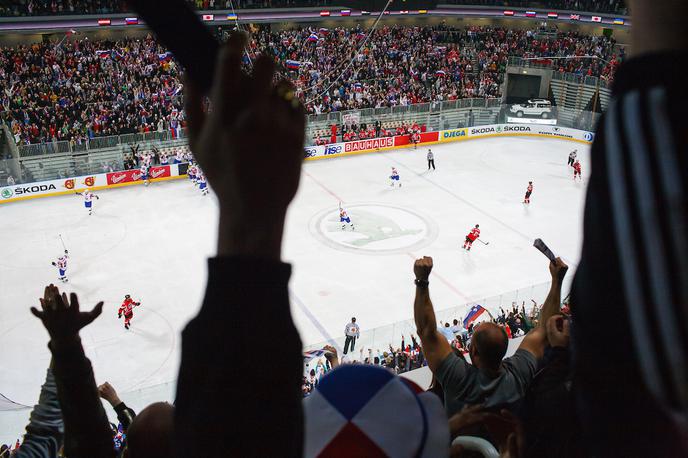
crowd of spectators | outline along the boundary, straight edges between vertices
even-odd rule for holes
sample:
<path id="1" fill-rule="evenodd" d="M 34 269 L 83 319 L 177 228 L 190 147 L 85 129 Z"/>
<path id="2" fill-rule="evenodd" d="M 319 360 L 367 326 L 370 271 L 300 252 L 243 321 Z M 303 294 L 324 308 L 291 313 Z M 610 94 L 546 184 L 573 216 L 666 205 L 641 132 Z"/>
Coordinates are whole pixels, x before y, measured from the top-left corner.
<path id="1" fill-rule="evenodd" d="M 179 98 L 182 86 L 179 80 L 179 68 L 152 36 L 141 39 L 128 38 L 116 41 L 103 41 L 68 38 L 59 43 L 38 43 L 0 48 L 0 98 L 2 102 L 2 118 L 9 124 L 17 144 L 41 143 L 55 141 L 69 141 L 76 145 L 94 137 L 128 133 L 140 133 L 179 129 L 184 121 Z"/>
<path id="2" fill-rule="evenodd" d="M 540 1 L 524 0 L 447 0 L 446 4 L 465 5 L 503 6 L 511 8 L 525 7 L 534 8 L 541 8 L 595 12 L 621 14 L 627 14 L 626 0 L 544 0 Z"/>
<path id="3" fill-rule="evenodd" d="M 0 3 L 0 16 L 32 16 L 66 14 L 93 14 L 124 13 L 129 11 L 124 0 L 7 0 Z M 488 0 L 447 0 L 448 4 L 501 6 L 518 7 L 536 7 L 577 10 L 597 12 L 625 14 L 626 10 L 624 0 L 557 0 L 539 1 L 513 0 L 506 1 Z M 301 7 L 308 6 L 314 7 L 332 5 L 337 5 L 331 0 L 186 0 L 194 7 L 199 10 L 257 8 Z"/>
<path id="4" fill-rule="evenodd" d="M 466 98 L 499 98 L 509 56 L 548 58 L 558 71 L 602 77 L 610 81 L 621 57 L 616 57 L 613 39 L 570 32 L 541 36 L 535 31 L 472 26 L 467 28 L 383 26 L 374 32 L 362 48 L 365 32 L 360 28 L 312 29 L 302 28 L 272 32 L 268 27 L 259 28 L 251 37 L 249 53 L 253 60 L 265 52 L 281 64 L 279 75 L 293 80 L 308 112 L 314 114 L 363 108 L 405 106 L 418 103 Z M 185 125 L 179 67 L 165 50 L 150 36 L 142 39 L 128 38 L 116 41 L 100 41 L 69 37 L 59 43 L 39 43 L 0 48 L 0 93 L 3 111 L 0 116 L 8 123 L 18 145 L 66 140 L 78 145 L 94 137 L 122 134 L 171 131 L 174 136 Z M 556 57 L 593 55 L 603 59 L 550 59 Z"/>
<path id="5" fill-rule="evenodd" d="M 437 320 L 430 292 L 435 288 L 432 257 L 417 258 L 404 281 L 415 285 L 413 312 L 418 338 L 407 346 L 420 348 L 435 379 L 430 392 L 370 364 L 350 364 L 330 370 L 303 399 L 303 346 L 291 315 L 289 285 L 292 269 L 281 256 L 287 211 L 298 190 L 302 171 L 305 113 L 290 82 L 271 83 L 275 75 L 272 59 L 261 57 L 252 76 L 241 74 L 241 58 L 248 38 L 236 33 L 220 54 L 211 94 L 212 111 L 192 81 L 186 94 L 191 150 L 207 174 L 218 199 L 217 255 L 208 261 L 208 279 L 202 307 L 182 332 L 180 368 L 174 405 L 151 403 L 130 421 L 126 434 L 128 458 L 252 456 L 396 456 L 473 457 L 467 435 L 489 440 L 502 458 L 539 457 L 688 457 L 686 325 L 688 241 L 684 222 L 688 219 L 685 128 L 681 117 L 687 98 L 681 63 L 688 46 L 688 32 L 677 27 L 665 36 L 658 29 L 682 24 L 688 4 L 638 1 L 633 4 L 647 21 L 636 21 L 634 57 L 620 68 L 613 100 L 596 133 L 591 154 L 593 169 L 586 198 L 582 255 L 573 281 L 570 306 L 562 306 L 561 293 L 569 265 L 554 255 L 546 261 L 552 281 L 536 322 L 524 316 L 525 306 L 500 313 L 497 319 L 514 332 L 527 332 L 513 356 L 505 358 L 509 340 L 506 328 L 489 321 L 475 326 L 468 347 L 470 362 L 453 348 Z M 81 308 L 75 292 L 68 297 L 50 284 L 32 311 L 48 332 L 51 357 L 41 394 L 16 457 L 57 456 L 61 448 L 68 457 L 116 457 L 112 431 L 79 332 L 102 314 L 104 303 Z M 269 316 L 271 339 L 255 328 Z M 660 141 L 651 129 L 659 126 L 657 119 L 664 123 Z M 642 185 L 658 192 L 637 197 Z M 120 402 L 112 396 L 109 402 L 116 409 Z M 255 161 L 255 150 L 264 160 Z"/>

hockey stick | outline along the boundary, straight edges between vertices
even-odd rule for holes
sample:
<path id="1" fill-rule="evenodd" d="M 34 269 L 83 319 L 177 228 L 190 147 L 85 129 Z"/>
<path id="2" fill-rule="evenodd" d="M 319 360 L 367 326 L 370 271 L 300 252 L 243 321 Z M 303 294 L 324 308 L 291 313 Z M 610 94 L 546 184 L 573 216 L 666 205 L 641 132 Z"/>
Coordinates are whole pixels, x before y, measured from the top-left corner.
<path id="1" fill-rule="evenodd" d="M 486 242 L 481 239 L 477 239 L 477 240 L 485 245 L 489 245 L 489 242 Z"/>
<path id="2" fill-rule="evenodd" d="M 539 238 L 534 241 L 533 246 L 541 252 L 552 262 L 554 262 L 555 258 L 554 254 L 540 238 Z"/>
<path id="3" fill-rule="evenodd" d="M 62 238 L 61 234 L 58 234 L 60 240 L 63 246 L 63 248 L 65 251 L 66 253 L 68 250 L 66 248 L 65 244 Z"/>

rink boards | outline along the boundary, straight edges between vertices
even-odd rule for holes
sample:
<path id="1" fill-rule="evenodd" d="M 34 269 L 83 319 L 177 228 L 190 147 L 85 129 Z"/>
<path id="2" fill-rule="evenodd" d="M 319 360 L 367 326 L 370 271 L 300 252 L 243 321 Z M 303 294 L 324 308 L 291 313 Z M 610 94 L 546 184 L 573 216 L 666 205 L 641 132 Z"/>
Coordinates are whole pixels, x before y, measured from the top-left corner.
<path id="1" fill-rule="evenodd" d="M 87 189 L 98 190 L 138 184 L 142 184 L 141 175 L 138 169 L 67 178 L 5 187 L 0 188 L 0 204 L 42 197 L 48 197 L 68 194 Z M 594 133 L 580 130 L 555 126 L 522 125 L 518 124 L 496 124 L 467 128 L 452 129 L 420 134 L 420 145 L 426 146 L 441 143 L 488 138 L 513 136 L 520 137 L 534 137 L 563 140 L 589 144 L 594 140 Z M 304 159 L 309 161 L 406 148 L 411 145 L 410 135 L 402 135 L 314 146 L 304 148 Z M 186 164 L 172 164 L 150 167 L 150 182 L 178 179 L 186 177 Z"/>

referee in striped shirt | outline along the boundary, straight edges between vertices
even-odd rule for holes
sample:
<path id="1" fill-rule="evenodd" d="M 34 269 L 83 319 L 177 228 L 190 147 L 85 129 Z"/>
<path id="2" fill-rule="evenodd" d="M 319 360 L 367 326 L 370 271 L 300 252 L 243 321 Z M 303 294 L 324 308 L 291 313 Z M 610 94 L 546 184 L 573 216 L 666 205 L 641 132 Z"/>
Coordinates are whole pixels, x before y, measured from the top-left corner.
<path id="1" fill-rule="evenodd" d="M 685 110 L 688 105 L 687 74 L 682 64 L 688 62 L 688 29 L 682 22 L 688 15 L 688 3 L 684 0 L 629 0 L 632 16 L 632 58 L 620 67 L 615 77 L 612 101 L 598 125 L 591 153 L 592 171 L 585 207 L 583 252 L 572 289 L 574 386 L 584 435 L 583 444 L 593 457 L 623 456 L 688 457 L 688 200 L 688 127 Z"/>

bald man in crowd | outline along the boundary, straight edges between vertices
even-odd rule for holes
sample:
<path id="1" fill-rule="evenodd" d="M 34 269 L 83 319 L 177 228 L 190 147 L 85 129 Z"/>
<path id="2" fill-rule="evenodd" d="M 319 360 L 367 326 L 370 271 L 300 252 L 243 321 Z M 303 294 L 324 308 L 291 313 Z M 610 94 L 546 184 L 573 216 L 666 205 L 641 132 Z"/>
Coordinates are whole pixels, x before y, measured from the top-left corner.
<path id="1" fill-rule="evenodd" d="M 551 262 L 549 268 L 552 278 L 551 288 L 542 310 L 539 325 L 528 333 L 513 356 L 504 359 L 508 345 L 508 338 L 503 328 L 491 322 L 480 323 L 475 329 L 469 349 L 471 364 L 456 356 L 447 340 L 437 330 L 435 313 L 429 294 L 429 277 L 433 266 L 431 257 L 425 257 L 415 261 L 414 267 L 416 290 L 414 313 L 417 330 L 430 369 L 444 389 L 445 407 L 449 415 L 456 413 L 466 405 L 482 404 L 486 407 L 513 407 L 523 396 L 536 371 L 538 361 L 542 359 L 547 341 L 546 324 L 549 318 L 560 311 L 562 281 L 569 267 L 560 259 Z"/>

